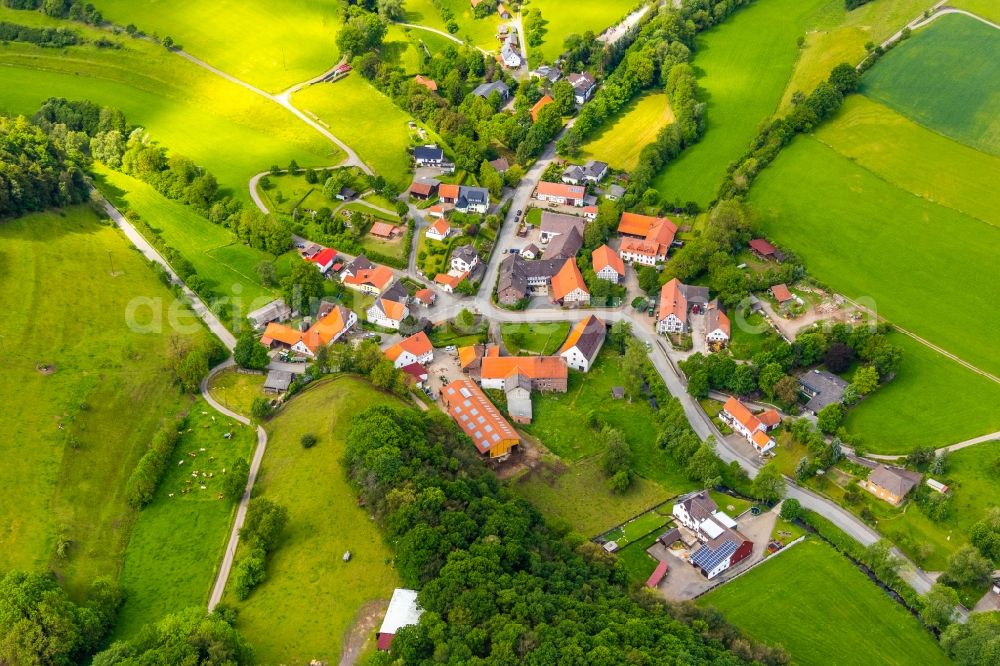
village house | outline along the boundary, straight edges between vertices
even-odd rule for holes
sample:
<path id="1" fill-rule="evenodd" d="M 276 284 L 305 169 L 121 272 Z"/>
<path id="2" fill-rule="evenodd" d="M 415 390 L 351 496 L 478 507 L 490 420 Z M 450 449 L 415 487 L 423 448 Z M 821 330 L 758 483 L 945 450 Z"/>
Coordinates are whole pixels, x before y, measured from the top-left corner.
<path id="1" fill-rule="evenodd" d="M 424 288 L 415 292 L 413 299 L 415 304 L 425 307 L 430 307 L 434 305 L 437 296 L 434 291 L 428 288 Z"/>
<path id="2" fill-rule="evenodd" d="M 798 381 L 803 393 L 809 398 L 805 409 L 816 415 L 827 405 L 841 402 L 845 391 L 849 384 L 846 380 L 834 374 L 824 370 L 815 369 L 799 376 Z"/>
<path id="3" fill-rule="evenodd" d="M 447 273 L 438 273 L 434 278 L 434 282 L 443 290 L 447 293 L 454 293 L 455 288 L 467 277 L 467 273 L 459 273 L 450 271 Z"/>
<path id="4" fill-rule="evenodd" d="M 282 299 L 276 299 L 262 307 L 249 313 L 247 318 L 253 328 L 259 330 L 263 328 L 268 324 L 272 322 L 282 322 L 288 320 L 292 315 L 291 309 L 285 303 Z"/>
<path id="5" fill-rule="evenodd" d="M 593 251 L 592 256 L 592 265 L 596 275 L 599 278 L 617 284 L 623 281 L 625 276 L 624 263 L 620 256 L 612 248 L 605 244 Z"/>
<path id="6" fill-rule="evenodd" d="M 425 332 L 421 331 L 385 349 L 385 357 L 394 363 L 395 368 L 401 368 L 413 364 L 420 364 L 425 366 L 433 361 L 434 357 L 433 347 Z"/>
<path id="7" fill-rule="evenodd" d="M 429 374 L 427 369 L 424 365 L 417 363 L 413 363 L 399 368 L 403 373 L 405 378 L 410 385 L 418 389 L 424 388 L 429 378 Z"/>
<path id="8" fill-rule="evenodd" d="M 501 101 L 507 100 L 510 95 L 510 88 L 502 81 L 498 80 L 491 82 L 481 84 L 474 89 L 472 94 L 487 100 L 495 91 L 499 96 Z"/>
<path id="9" fill-rule="evenodd" d="M 410 196 L 415 199 L 426 200 L 430 198 L 436 194 L 440 183 L 437 179 L 425 178 L 416 180 L 412 182 L 408 191 Z"/>
<path id="10" fill-rule="evenodd" d="M 541 243 L 546 244 L 554 238 L 560 235 L 568 233 L 575 230 L 582 235 L 586 224 L 585 220 L 576 216 L 557 213 L 549 211 L 543 211 L 541 218 L 539 239 Z"/>
<path id="11" fill-rule="evenodd" d="M 565 260 L 564 264 L 557 274 L 551 279 L 551 296 L 553 301 L 564 306 L 584 306 L 590 304 L 590 294 L 578 265 L 574 259 L 570 258 Z"/>
<path id="12" fill-rule="evenodd" d="M 453 231 L 453 229 L 449 223 L 441 217 L 428 227 L 425 233 L 428 239 L 441 242 L 447 239 Z"/>
<path id="13" fill-rule="evenodd" d="M 462 371 L 470 376 L 478 382 L 480 378 L 482 359 L 488 355 L 499 355 L 499 345 L 489 345 L 477 344 L 461 347 L 458 350 L 459 365 Z"/>
<path id="14" fill-rule="evenodd" d="M 371 323 L 398 331 L 403 322 L 409 315 L 409 310 L 407 306 L 409 299 L 407 290 L 401 283 L 395 282 L 387 289 L 382 291 L 371 307 L 367 311 L 367 320 Z"/>
<path id="15" fill-rule="evenodd" d="M 452 270 L 457 272 L 466 274 L 472 272 L 480 263 L 480 258 L 475 248 L 470 244 L 466 244 L 456 248 L 452 253 L 450 264 Z"/>
<path id="16" fill-rule="evenodd" d="M 627 262 L 650 266 L 665 262 L 677 231 L 677 225 L 667 218 L 660 218 L 633 213 L 624 212 L 620 220 L 618 231 L 623 237 L 620 249 L 621 258 Z"/>
<path id="17" fill-rule="evenodd" d="M 501 157 L 494 160 L 489 161 L 490 166 L 499 174 L 505 174 L 510 168 L 510 164 L 506 158 Z"/>
<path id="18" fill-rule="evenodd" d="M 573 73 L 568 76 L 567 80 L 574 89 L 574 97 L 577 104 L 582 105 L 591 98 L 597 86 L 596 81 L 592 75 L 587 72 L 581 73 Z"/>
<path id="19" fill-rule="evenodd" d="M 541 251 L 536 244 L 531 243 L 520 250 L 520 256 L 526 259 L 531 260 L 537 259 L 541 257 Z"/>
<path id="20" fill-rule="evenodd" d="M 562 205 L 568 205 L 582 208 L 585 204 L 586 188 L 582 186 L 563 184 L 565 183 L 553 183 L 545 181 L 540 181 L 536 189 L 535 198 L 539 200 Z"/>
<path id="21" fill-rule="evenodd" d="M 445 386 L 441 393 L 441 399 L 450 416 L 472 441 L 480 455 L 492 459 L 501 458 L 509 454 L 521 441 L 516 432 L 484 393 L 472 380 L 463 378 L 454 381 Z"/>
<path id="22" fill-rule="evenodd" d="M 435 145 L 427 145 L 414 148 L 413 153 L 414 160 L 417 167 L 438 166 L 442 166 L 446 161 L 443 150 L 439 147 Z"/>
<path id="23" fill-rule="evenodd" d="M 552 279 L 559 271 L 565 263 L 565 259 L 547 259 L 531 261 L 525 260 L 519 255 L 510 254 L 504 257 L 500 264 L 497 288 L 497 301 L 502 305 L 514 305 L 528 296 L 548 294 Z"/>
<path id="24" fill-rule="evenodd" d="M 708 305 L 705 315 L 705 334 L 706 342 L 711 346 L 721 347 L 727 345 L 731 337 L 731 324 L 728 317 L 719 307 L 717 300 L 713 300 Z"/>
<path id="25" fill-rule="evenodd" d="M 440 200 L 445 203 L 452 204 L 455 210 L 464 213 L 473 213 L 484 214 L 488 211 L 490 202 L 489 191 L 485 188 L 447 184 L 440 184 L 438 191 Z"/>
<path id="26" fill-rule="evenodd" d="M 325 248 L 315 254 L 305 261 L 312 263 L 317 266 L 318 270 L 324 275 L 330 270 L 334 263 L 337 255 L 335 251 L 329 248 Z"/>
<path id="27" fill-rule="evenodd" d="M 418 624 L 423 611 L 417 603 L 418 592 L 414 590 L 398 588 L 394 591 L 382 623 L 376 635 L 376 646 L 379 651 L 389 651 L 394 637 L 400 628 Z"/>
<path id="28" fill-rule="evenodd" d="M 730 397 L 720 412 L 719 417 L 739 434 L 748 440 L 759 455 L 763 455 L 775 448 L 776 444 L 772 437 L 767 435 L 768 430 L 773 428 L 780 424 L 780 417 L 775 410 L 766 410 L 761 416 L 769 423 L 774 423 L 770 427 L 757 417 L 742 403 L 734 397 Z"/>
<path id="29" fill-rule="evenodd" d="M 567 233 L 556 235 L 545 247 L 544 254 L 544 258 L 549 259 L 560 259 L 575 258 L 582 247 L 584 242 L 582 233 L 575 228 L 571 228 Z"/>
<path id="30" fill-rule="evenodd" d="M 364 293 L 378 295 L 392 284 L 394 276 L 391 270 L 386 267 L 372 263 L 364 255 L 360 255 L 346 265 L 340 275 L 341 282 L 347 288 Z"/>
<path id="31" fill-rule="evenodd" d="M 673 506 L 672 514 L 683 527 L 691 532 L 702 545 L 690 556 L 690 563 L 708 579 L 712 579 L 741 562 L 752 554 L 753 544 L 750 540 L 737 530 L 737 522 L 725 513 L 719 510 L 715 502 L 706 491 L 702 490 L 685 496 Z"/>
<path id="32" fill-rule="evenodd" d="M 483 388 L 502 390 L 505 378 L 518 373 L 530 380 L 532 389 L 547 392 L 566 392 L 568 385 L 568 367 L 565 359 L 560 356 L 510 356 L 486 355 L 481 360 L 480 378 Z"/>
<path id="33" fill-rule="evenodd" d="M 683 333 L 687 331 L 689 312 L 703 313 L 707 307 L 709 292 L 708 288 L 686 285 L 674 278 L 662 286 L 657 313 L 657 332 L 662 334 Z"/>
<path id="34" fill-rule="evenodd" d="M 591 314 L 575 325 L 571 330 L 566 340 L 557 353 L 566 360 L 567 364 L 570 368 L 584 372 L 588 372 L 597 356 L 605 340 L 607 331 L 605 322 Z"/>
<path id="35" fill-rule="evenodd" d="M 880 464 L 871 471 L 867 479 L 860 482 L 861 486 L 877 497 L 895 506 L 899 505 L 907 494 L 921 481 L 922 477 L 920 473 L 895 467 Z"/>
<path id="36" fill-rule="evenodd" d="M 568 166 L 562 173 L 561 180 L 565 183 L 576 185 L 586 184 L 588 182 L 597 183 L 604 178 L 608 170 L 608 164 L 599 161 L 589 160 L 583 166 L 573 165 Z"/>
<path id="37" fill-rule="evenodd" d="M 553 65 L 541 65 L 530 73 L 532 77 L 543 79 L 550 85 L 556 82 L 562 78 L 562 72 L 560 68 Z"/>
<path id="38" fill-rule="evenodd" d="M 504 42 L 501 48 L 501 60 L 506 67 L 513 69 L 519 68 L 522 64 L 522 60 L 515 33 L 511 33 Z"/>
<path id="39" fill-rule="evenodd" d="M 268 324 L 260 340 L 261 344 L 270 349 L 287 349 L 297 354 L 313 358 L 321 347 L 330 345 L 337 341 L 358 322 L 354 312 L 341 305 L 335 305 L 324 302 L 321 306 L 316 323 L 303 330 L 272 322 Z"/>
<path id="40" fill-rule="evenodd" d="M 530 115 L 533 122 L 537 122 L 540 111 L 545 107 L 555 102 L 554 99 L 550 96 L 546 94 L 541 97 L 532 107 L 530 110 Z"/>

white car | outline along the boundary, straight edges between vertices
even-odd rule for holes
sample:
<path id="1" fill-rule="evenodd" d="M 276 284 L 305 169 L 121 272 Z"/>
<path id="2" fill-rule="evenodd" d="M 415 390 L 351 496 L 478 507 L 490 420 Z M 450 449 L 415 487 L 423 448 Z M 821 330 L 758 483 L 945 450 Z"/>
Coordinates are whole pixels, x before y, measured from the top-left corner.
<path id="1" fill-rule="evenodd" d="M 453 345 L 448 345 L 450 346 L 445 347 L 444 351 L 447 353 L 453 353 L 457 352 L 457 347 Z"/>

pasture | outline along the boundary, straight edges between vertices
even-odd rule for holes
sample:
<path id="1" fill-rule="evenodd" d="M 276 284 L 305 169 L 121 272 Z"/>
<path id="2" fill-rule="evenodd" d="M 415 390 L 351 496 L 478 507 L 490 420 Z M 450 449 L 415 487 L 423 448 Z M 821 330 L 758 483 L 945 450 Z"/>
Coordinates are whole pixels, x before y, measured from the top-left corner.
<path id="1" fill-rule="evenodd" d="M 931 129 L 980 150 L 1000 156 L 1000 65 L 1000 31 L 973 18 L 961 15 L 946 15 L 938 19 L 887 54 L 862 78 L 862 93 Z"/>
<path id="2" fill-rule="evenodd" d="M 135 513 L 125 502 L 124 489 L 128 476 L 160 424 L 187 410 L 190 403 L 170 380 L 171 333 L 145 333 L 128 327 L 125 313 L 133 298 L 162 299 L 164 309 L 174 298 L 116 229 L 103 225 L 89 208 L 83 206 L 65 210 L 28 215 L 0 223 L 0 308 L 0 349 L 10 386 L 0 418 L 4 464 L 0 466 L 0 485 L 18 490 L 0 494 L 0 569 L 54 570 L 73 595 L 80 595 L 97 575 L 117 576 Z M 202 341 L 205 334 L 199 325 L 193 335 L 176 334 L 176 342 L 185 345 Z M 70 543 L 65 559 L 55 553 L 60 539 Z M 148 313 L 138 312 L 137 323 L 149 324 Z M 196 321 L 190 313 L 181 320 L 189 324 Z"/>
<path id="3" fill-rule="evenodd" d="M 328 124 L 335 135 L 356 150 L 361 159 L 380 175 L 401 189 L 409 183 L 411 158 L 408 151 L 412 141 L 407 123 L 413 119 L 388 98 L 374 88 L 358 74 L 353 73 L 333 83 L 319 84 L 305 88 L 294 95 L 293 100 L 297 107 L 308 113 L 312 113 Z"/>
<path id="4" fill-rule="evenodd" d="M 828 0 L 763 0 L 751 4 L 698 37 L 693 61 L 707 105 L 706 113 L 707 127 L 704 137 L 672 163 L 655 179 L 654 186 L 667 201 L 694 201 L 703 206 L 713 200 L 729 164 L 740 157 L 748 147 L 760 124 L 775 114 L 798 56 L 796 41 L 812 23 L 814 14 Z"/>
<path id="5" fill-rule="evenodd" d="M 582 158 L 604 161 L 615 169 L 632 170 L 638 165 L 639 155 L 643 147 L 654 141 L 659 130 L 674 120 L 673 113 L 665 93 L 657 92 L 642 95 L 631 102 L 619 116 L 608 119 L 589 141 L 580 148 Z"/>
<path id="6" fill-rule="evenodd" d="M 97 165 L 97 185 L 109 200 L 122 210 L 128 208 L 138 213 L 142 221 L 159 234 L 168 247 L 172 247 L 190 262 L 212 292 L 232 298 L 234 304 L 241 304 L 244 315 L 272 300 L 275 292 L 263 286 L 256 275 L 256 267 L 262 260 L 275 261 L 276 257 L 244 245 L 229 230 L 202 217 L 189 207 L 164 197 L 148 184 L 116 171 Z"/>
<path id="7" fill-rule="evenodd" d="M 325 166 L 338 163 L 344 158 L 341 150 L 278 105 L 206 71 L 157 46 L 121 36 L 126 48 L 118 50 L 79 46 L 60 51 L 21 44 L 0 45 L 0 113 L 31 115 L 49 96 L 88 100 L 122 109 L 130 123 L 146 127 L 151 137 L 170 151 L 187 156 L 213 173 L 225 191 L 242 200 L 249 201 L 247 183 L 252 175 L 277 164 L 283 166 L 293 159 L 303 166 Z M 26 12 L 0 11 L 0 19 L 19 20 Z M 103 32 L 89 31 L 77 23 L 72 26 L 89 36 L 107 37 Z"/>
<path id="8" fill-rule="evenodd" d="M 522 4 L 523 8 L 541 12 L 542 17 L 546 20 L 544 40 L 540 47 L 528 47 L 528 56 L 531 67 L 539 65 L 543 61 L 553 63 L 564 51 L 564 40 L 571 34 L 582 35 L 590 30 L 597 36 L 624 18 L 638 4 L 633 0 L 578 0 L 572 3 L 571 10 L 562 0 L 530 0 Z"/>
<path id="9" fill-rule="evenodd" d="M 209 391 L 214 398 L 227 408 L 249 418 L 253 401 L 257 397 L 264 397 L 263 386 L 265 379 L 265 374 L 246 374 L 238 372 L 233 368 L 216 374 L 209 383 Z"/>
<path id="10" fill-rule="evenodd" d="M 475 18 L 468 0 L 441 0 L 441 4 L 451 12 L 459 28 L 454 37 L 467 43 L 491 51 L 498 50 L 499 42 L 496 37 L 500 22 L 498 15 L 494 12 L 482 18 Z M 405 18 L 406 22 L 424 26 L 448 33 L 447 27 L 443 17 L 431 0 L 410 0 L 404 4 Z M 442 40 L 448 39 L 423 31 L 422 39 L 427 38 Z M 457 48 L 458 44 L 453 42 Z"/>
<path id="11" fill-rule="evenodd" d="M 796 664 L 825 666 L 835 654 L 836 662 L 845 666 L 871 664 L 950 664 L 933 637 L 918 621 L 874 584 L 848 560 L 817 538 L 809 538 L 779 555 L 774 556 L 739 578 L 716 589 L 698 600 L 697 604 L 718 608 L 729 621 L 747 632 L 755 639 L 785 645 Z"/>
<path id="12" fill-rule="evenodd" d="M 115 628 L 115 639 L 132 636 L 145 625 L 157 621 L 167 614 L 206 603 L 228 538 L 236 503 L 232 498 L 219 498 L 225 473 L 239 456 L 250 461 L 257 439 L 255 429 L 224 417 L 199 398 L 190 409 L 186 430 L 177 444 L 175 458 L 185 464 L 170 463 L 152 502 L 141 511 L 131 533 L 119 581 L 127 595 Z M 193 472 L 213 475 L 192 479 Z M 230 440 L 223 437 L 227 433 L 232 433 Z"/>
<path id="13" fill-rule="evenodd" d="M 856 164 L 811 137 L 796 138 L 757 179 L 748 200 L 760 212 L 763 232 L 778 242 L 795 249 L 813 275 L 849 297 L 873 298 L 879 314 L 993 374 L 1000 371 L 1000 360 L 993 351 L 991 334 L 1000 324 L 1000 311 L 994 306 L 1000 299 L 1000 282 L 981 279 L 995 269 L 995 248 L 1000 246 L 1000 229 L 904 191 Z M 927 312 L 942 313 L 941 317 L 927 318 Z"/>
<path id="14" fill-rule="evenodd" d="M 199 2 L 192 0 L 153 0 L 145 2 L 130 0 L 100 0 L 97 5 L 107 19 L 122 26 L 131 23 L 147 33 L 170 36 L 188 52 L 234 76 L 273 93 L 314 77 L 334 66 L 339 59 L 335 39 L 342 23 L 341 12 L 345 3 L 340 0 L 287 0 L 277 3 L 266 0 L 218 0 Z"/>
<path id="15" fill-rule="evenodd" d="M 360 507 L 341 463 L 352 414 L 374 404 L 402 404 L 359 378 L 344 376 L 320 382 L 293 398 L 268 425 L 269 443 L 255 492 L 288 508 L 289 520 L 279 547 L 268 557 L 267 578 L 244 602 L 237 602 L 230 591 L 226 600 L 238 608 L 237 628 L 252 642 L 259 663 L 304 663 L 317 658 L 334 664 L 339 659 L 344 638 L 361 607 L 374 600 L 388 599 L 399 580 L 391 564 L 392 554 L 365 510 Z M 315 447 L 307 450 L 300 445 L 301 435 L 312 433 L 319 439 Z M 341 555 L 349 549 L 352 554 L 351 562 L 342 562 Z"/>

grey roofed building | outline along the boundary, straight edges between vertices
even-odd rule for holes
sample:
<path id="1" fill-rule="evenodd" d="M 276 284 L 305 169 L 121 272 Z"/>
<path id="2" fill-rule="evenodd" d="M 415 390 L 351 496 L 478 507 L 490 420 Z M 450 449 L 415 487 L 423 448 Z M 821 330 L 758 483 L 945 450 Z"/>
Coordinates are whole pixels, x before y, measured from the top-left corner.
<path id="1" fill-rule="evenodd" d="M 545 248 L 544 255 L 544 259 L 569 258 L 575 257 L 583 245 L 583 238 L 576 227 L 571 227 L 567 233 L 563 233 L 554 237 Z"/>
<path id="2" fill-rule="evenodd" d="M 460 186 L 459 202 L 464 198 L 470 205 L 488 205 L 489 201 L 489 192 L 487 188 L 468 186 Z M 462 208 L 456 203 L 456 208 Z"/>
<path id="3" fill-rule="evenodd" d="M 608 164 L 603 162 L 593 160 L 589 160 L 583 166 L 575 165 L 568 166 L 563 172 L 561 177 L 563 181 L 573 184 L 579 184 L 587 181 L 596 183 L 603 179 L 607 172 L 608 168 Z"/>
<path id="4" fill-rule="evenodd" d="M 540 257 L 541 252 L 538 246 L 533 243 L 531 243 L 520 251 L 521 255 L 529 259 L 535 259 Z"/>
<path id="5" fill-rule="evenodd" d="M 689 307 L 698 306 L 702 312 L 706 309 L 709 302 L 709 291 L 708 287 L 679 284 L 679 288 L 682 294 L 687 301 Z"/>
<path id="6" fill-rule="evenodd" d="M 407 290 L 400 281 L 396 280 L 381 294 L 379 300 L 386 300 L 406 304 L 409 299 L 409 294 Z"/>
<path id="7" fill-rule="evenodd" d="M 262 387 L 265 393 L 281 393 L 287 391 L 294 375 L 290 372 L 279 370 L 270 370 Z"/>
<path id="8" fill-rule="evenodd" d="M 669 547 L 674 543 L 682 538 L 681 534 L 678 528 L 674 527 L 669 530 L 660 536 L 658 540 L 664 547 Z"/>
<path id="9" fill-rule="evenodd" d="M 369 270 L 374 268 L 375 264 L 368 260 L 365 255 L 359 255 L 354 259 L 348 263 L 343 272 L 350 275 L 354 275 L 363 270 Z"/>
<path id="10" fill-rule="evenodd" d="M 611 184 L 608 188 L 605 196 L 611 200 L 617 200 L 621 198 L 626 192 L 625 188 L 621 186 L 616 184 Z"/>
<path id="11" fill-rule="evenodd" d="M 413 149 L 413 155 L 415 160 L 420 163 L 441 163 L 444 159 L 444 154 L 442 148 L 435 146 L 419 146 Z"/>
<path id="12" fill-rule="evenodd" d="M 849 384 L 846 380 L 829 372 L 816 369 L 810 372 L 805 373 L 798 378 L 799 383 L 805 394 L 810 398 L 806 405 L 806 409 L 816 414 L 827 405 L 841 402 L 845 390 Z"/>
<path id="13" fill-rule="evenodd" d="M 605 341 L 607 330 L 605 323 L 600 319 L 593 315 L 589 315 L 586 326 L 574 345 L 591 363 Z"/>
<path id="14" fill-rule="evenodd" d="M 504 379 L 503 385 L 507 403 L 508 414 L 513 421 L 520 423 L 530 423 L 533 417 L 531 398 L 531 390 L 532 386 L 531 379 L 517 372 Z"/>
<path id="15" fill-rule="evenodd" d="M 547 80 L 550 84 L 555 82 L 562 78 L 562 72 L 559 67 L 547 65 L 542 65 L 532 72 L 533 76 Z"/>
<path id="16" fill-rule="evenodd" d="M 613 386 L 611 390 L 612 398 L 618 400 L 624 399 L 625 395 L 625 388 L 622 386 Z"/>
<path id="17" fill-rule="evenodd" d="M 896 467 L 892 467 L 880 464 L 870 472 L 868 482 L 876 485 L 888 491 L 897 497 L 903 497 L 923 479 L 920 473 Z"/>
<path id="18" fill-rule="evenodd" d="M 478 253 L 472 244 L 466 244 L 461 246 L 460 246 L 453 251 L 451 257 L 453 260 L 457 258 L 470 265 L 479 259 Z"/>
<path id="19" fill-rule="evenodd" d="M 541 218 L 540 229 L 540 235 L 543 242 L 547 242 L 552 237 L 559 234 L 565 234 L 575 228 L 582 236 L 586 223 L 584 218 L 547 211 L 543 211 Z"/>
<path id="20" fill-rule="evenodd" d="M 502 81 L 498 80 L 492 82 L 480 84 L 473 90 L 473 94 L 483 98 L 487 98 L 495 91 L 499 93 L 501 99 L 506 99 L 510 93 L 510 88 Z"/>
<path id="21" fill-rule="evenodd" d="M 261 328 L 272 322 L 280 322 L 285 321 L 291 317 L 291 310 L 282 299 L 277 299 L 264 306 L 248 314 L 247 318 L 255 328 Z"/>
<path id="22" fill-rule="evenodd" d="M 708 494 L 704 489 L 690 494 L 686 496 L 679 502 L 693 519 L 699 522 L 712 518 L 714 513 L 718 508 L 716 503 Z"/>
<path id="23" fill-rule="evenodd" d="M 501 261 L 497 285 L 497 301 L 504 305 L 512 305 L 529 294 L 531 288 L 546 285 L 565 263 L 566 259 L 528 261 L 517 255 L 508 255 Z"/>

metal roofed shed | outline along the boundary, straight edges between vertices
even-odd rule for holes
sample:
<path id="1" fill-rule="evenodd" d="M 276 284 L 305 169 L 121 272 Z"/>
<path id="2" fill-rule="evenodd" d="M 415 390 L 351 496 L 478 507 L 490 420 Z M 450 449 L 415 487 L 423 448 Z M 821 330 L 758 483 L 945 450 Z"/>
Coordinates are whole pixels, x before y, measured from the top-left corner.
<path id="1" fill-rule="evenodd" d="M 264 393 L 282 393 L 287 391 L 293 378 L 293 374 L 290 372 L 278 370 L 269 371 L 263 386 Z"/>
<path id="2" fill-rule="evenodd" d="M 384 618 L 379 630 L 376 635 L 377 639 L 377 646 L 379 650 L 388 651 L 393 638 L 400 628 L 418 624 L 420 618 L 424 611 L 419 606 L 417 602 L 418 591 L 398 587 L 394 591 Z"/>

